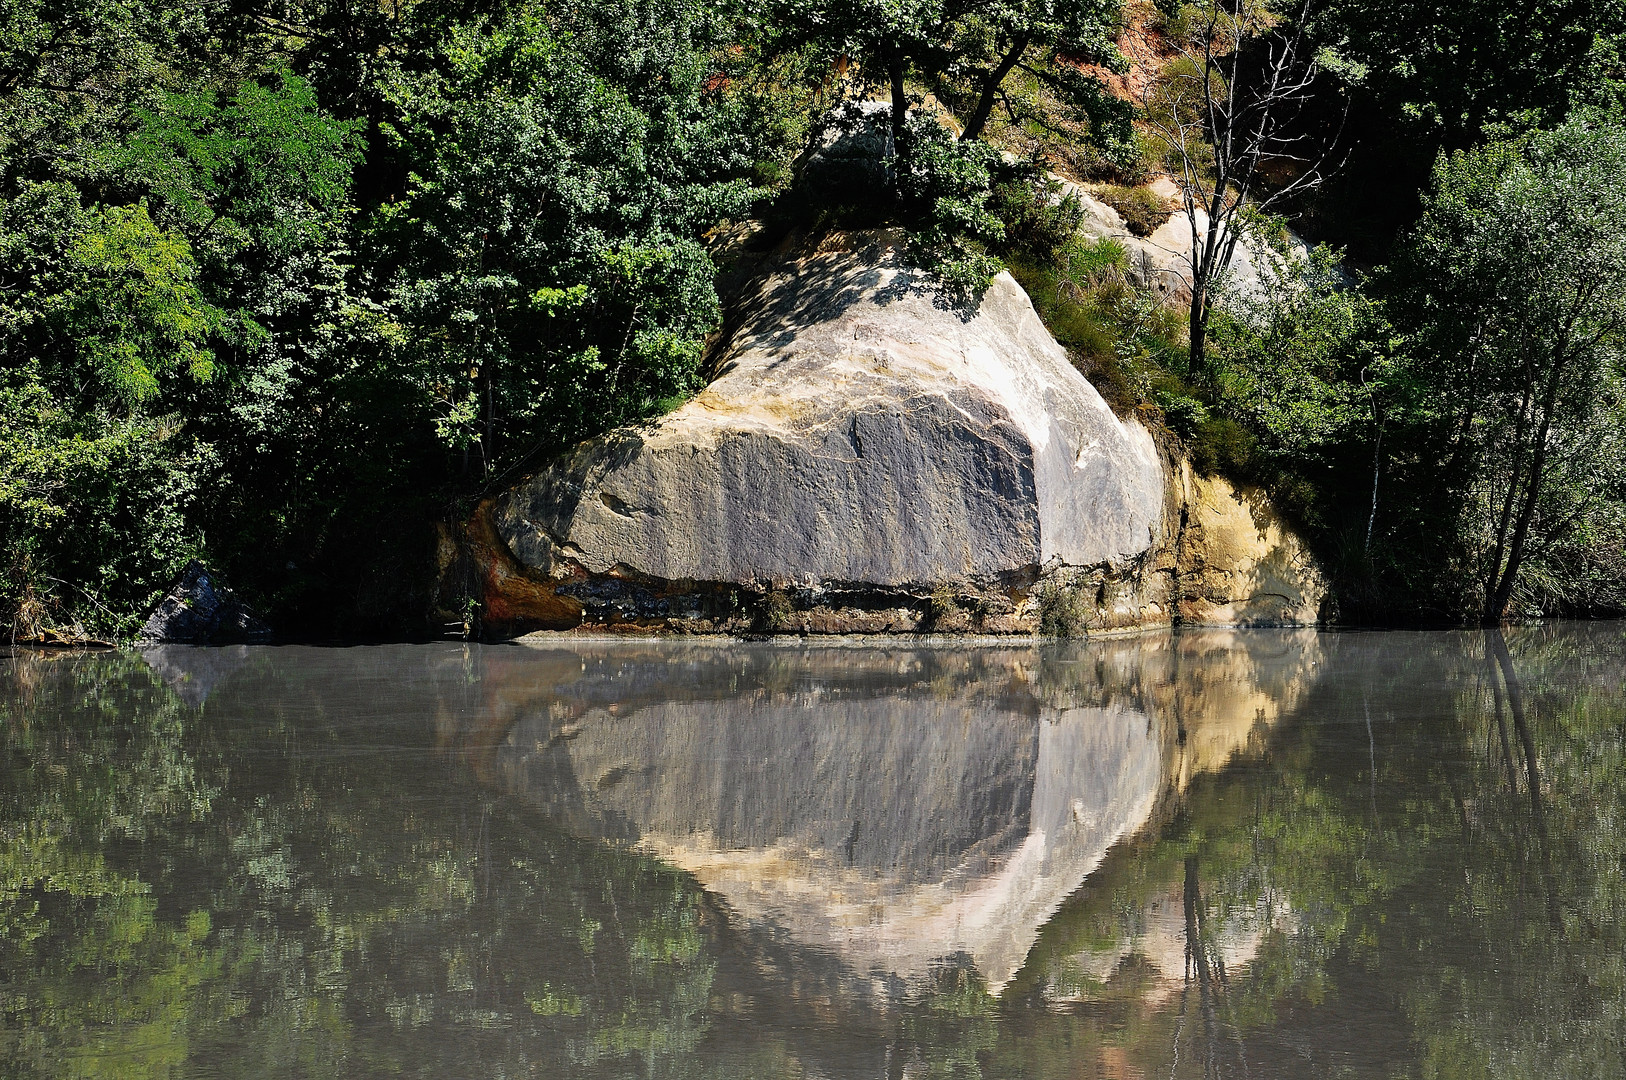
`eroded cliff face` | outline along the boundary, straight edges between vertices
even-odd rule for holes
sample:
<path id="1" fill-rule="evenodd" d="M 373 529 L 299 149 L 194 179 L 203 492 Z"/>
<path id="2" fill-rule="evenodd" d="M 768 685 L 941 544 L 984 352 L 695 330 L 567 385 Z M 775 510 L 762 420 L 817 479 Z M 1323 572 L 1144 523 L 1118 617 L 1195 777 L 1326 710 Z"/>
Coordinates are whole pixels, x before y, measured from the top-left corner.
<path id="1" fill-rule="evenodd" d="M 486 505 L 443 545 L 443 604 L 449 615 L 472 610 L 485 636 L 576 628 L 680 632 L 963 632 L 993 634 L 1124 629 L 1187 620 L 1244 625 L 1313 622 L 1325 591 L 1304 550 L 1255 496 L 1191 474 L 1136 419 L 1116 417 L 1043 327 L 1025 293 L 1007 274 L 997 278 L 974 310 L 958 308 L 923 273 L 904 264 L 894 234 L 837 234 L 811 247 L 794 240 L 748 259 L 717 378 L 698 397 L 662 419 L 590 440 Z"/>

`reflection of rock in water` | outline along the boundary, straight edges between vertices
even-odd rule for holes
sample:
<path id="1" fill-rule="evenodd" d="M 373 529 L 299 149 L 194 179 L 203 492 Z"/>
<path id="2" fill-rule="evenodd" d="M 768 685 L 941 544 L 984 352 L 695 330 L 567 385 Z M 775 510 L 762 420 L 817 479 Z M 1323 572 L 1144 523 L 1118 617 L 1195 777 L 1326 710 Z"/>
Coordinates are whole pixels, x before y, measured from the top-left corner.
<path id="1" fill-rule="evenodd" d="M 1328 639 L 1312 630 L 1262 631 L 1200 630 L 1099 646 L 1103 667 L 1113 672 L 1109 680 L 1130 681 L 1173 740 L 1165 746 L 1166 802 L 1160 816 L 1177 810 L 1198 775 L 1218 772 L 1238 756 L 1261 751 L 1270 728 L 1303 701 L 1321 675 Z M 1088 926 L 1088 931 L 1067 930 L 1038 949 L 1018 982 L 1054 1007 L 1123 996 L 1124 986 L 1106 989 L 1122 976 L 1147 1001 L 1159 1001 L 1179 993 L 1191 975 L 1185 900 L 1180 882 L 1159 881 L 1159 875 L 1179 871 L 1180 863 L 1125 868 L 1145 856 L 1132 848 L 1117 852 L 1101 871 L 1111 883 L 1091 895 L 1079 894 L 1061 923 Z M 1251 963 L 1271 932 L 1290 931 L 1298 918 L 1282 897 L 1266 893 L 1250 904 L 1232 896 L 1222 910 L 1203 900 L 1199 887 L 1197 905 L 1202 908 L 1204 949 L 1217 970 L 1235 973 Z"/>
<path id="2" fill-rule="evenodd" d="M 1258 737 L 1304 691 L 1322 650 L 1314 632 L 1164 633 L 1060 648 L 787 646 L 681 642 L 573 643 L 551 648 L 439 647 L 408 651 L 150 649 L 144 655 L 164 680 L 195 705 L 228 681 L 241 692 L 285 697 L 305 686 L 336 719 L 425 717 L 442 746 L 459 749 L 481 783 L 514 793 L 579 834 L 629 842 L 690 871 L 734 912 L 764 964 L 772 953 L 797 979 L 887 995 L 927 979 L 937 963 L 972 964 L 995 991 L 1014 976 L 1043 925 L 1119 839 L 1136 831 L 1196 773 L 1219 767 Z"/>
<path id="3" fill-rule="evenodd" d="M 1271 630 L 1198 629 L 1168 634 L 1150 634 L 1089 644 L 1077 650 L 1078 659 L 1098 666 L 1102 687 L 1132 694 L 1141 708 L 1157 719 L 1175 739 L 1167 766 L 1174 789 L 1182 791 L 1195 776 L 1221 769 L 1297 704 L 1313 683 L 1324 658 L 1323 638 L 1317 631 L 1301 629 Z"/>
<path id="4" fill-rule="evenodd" d="M 141 655 L 154 672 L 185 702 L 194 707 L 201 707 L 216 687 L 247 661 L 249 650 L 244 645 L 228 646 L 154 645 L 142 649 Z"/>
<path id="5" fill-rule="evenodd" d="M 1161 776 L 1157 734 L 1144 714 L 1124 705 L 1057 707 L 1022 687 L 1038 654 L 1014 649 L 980 679 L 947 681 L 929 677 L 936 658 L 890 650 L 873 680 L 862 676 L 876 651 L 818 650 L 802 655 L 786 680 L 741 665 L 737 646 L 682 665 L 686 700 L 652 698 L 637 708 L 594 707 L 563 723 L 540 714 L 516 724 L 493 760 L 492 779 L 596 835 L 631 840 L 692 872 L 748 923 L 835 953 L 855 975 L 891 975 L 916 983 L 941 959 L 966 955 L 995 991 L 1017 971 L 1040 926 L 1118 839 L 1149 817 Z M 595 699 L 590 677 L 568 688 L 572 697 Z M 703 691 L 712 680 L 734 692 L 713 697 Z"/>

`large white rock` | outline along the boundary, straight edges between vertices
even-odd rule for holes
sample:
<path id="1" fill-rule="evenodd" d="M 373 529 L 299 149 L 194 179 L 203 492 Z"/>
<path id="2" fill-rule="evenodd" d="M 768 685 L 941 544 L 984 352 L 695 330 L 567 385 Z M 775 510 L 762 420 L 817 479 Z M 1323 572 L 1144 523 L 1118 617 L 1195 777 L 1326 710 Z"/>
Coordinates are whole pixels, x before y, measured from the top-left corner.
<path id="1" fill-rule="evenodd" d="M 958 310 L 919 271 L 906 267 L 886 235 L 842 238 L 844 247 L 782 262 L 736 303 L 744 315 L 717 379 L 700 396 L 656 422 L 587 442 L 502 497 L 492 511 L 498 533 L 521 563 L 554 574 L 618 574 L 677 581 L 803 584 L 858 583 L 891 588 L 954 582 L 995 583 L 1057 565 L 1087 566 L 1124 560 L 1148 549 L 1157 538 L 1163 511 L 1164 473 L 1148 431 L 1116 417 L 1043 327 L 1024 291 L 1005 273 L 996 278 L 974 313 Z"/>

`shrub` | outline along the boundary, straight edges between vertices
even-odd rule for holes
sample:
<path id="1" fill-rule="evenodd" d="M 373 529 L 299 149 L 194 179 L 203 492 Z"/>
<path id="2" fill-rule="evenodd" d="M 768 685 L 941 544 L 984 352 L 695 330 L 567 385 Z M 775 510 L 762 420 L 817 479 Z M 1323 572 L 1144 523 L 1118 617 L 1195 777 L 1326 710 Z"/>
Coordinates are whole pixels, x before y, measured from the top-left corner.
<path id="1" fill-rule="evenodd" d="M 1064 193 L 1059 182 L 1042 175 L 1036 169 L 994 186 L 992 208 L 1003 223 L 1007 250 L 1020 252 L 1042 262 L 1055 261 L 1073 241 L 1083 221 L 1084 212 L 1081 200 L 1071 192 Z"/>
<path id="2" fill-rule="evenodd" d="M 785 592 L 777 589 L 769 589 L 763 596 L 758 607 L 757 620 L 759 629 L 774 633 L 783 632 L 789 624 L 793 610 L 790 598 Z"/>
<path id="3" fill-rule="evenodd" d="M 1154 394 L 1155 402 L 1164 414 L 1167 425 L 1184 439 L 1190 441 L 1209 419 L 1209 411 L 1203 403 L 1190 396 L 1160 387 Z"/>
<path id="4" fill-rule="evenodd" d="M 912 260 L 935 275 L 950 294 L 963 303 L 974 302 L 1005 265 L 986 248 L 1005 240 L 1004 224 L 989 205 L 1000 163 L 997 150 L 980 142 L 961 142 L 934 117 L 917 114 L 909 118 L 898 161 L 897 189 L 901 214 L 913 227 Z"/>
<path id="5" fill-rule="evenodd" d="M 1042 636 L 1058 638 L 1075 638 L 1084 636 L 1087 619 L 1085 600 L 1080 591 L 1052 580 L 1041 588 L 1038 598 L 1039 632 Z"/>
<path id="6" fill-rule="evenodd" d="M 1259 470 L 1259 450 L 1257 437 L 1237 420 L 1222 416 L 1210 416 L 1197 424 L 1189 439 L 1189 447 L 1193 467 L 1204 476 L 1223 475 L 1241 480 L 1254 479 Z"/>
<path id="7" fill-rule="evenodd" d="M 1147 237 L 1171 217 L 1172 211 L 1166 201 L 1146 187 L 1127 187 L 1116 185 L 1106 185 L 1098 189 L 1097 197 L 1121 215 L 1129 232 L 1138 237 Z"/>

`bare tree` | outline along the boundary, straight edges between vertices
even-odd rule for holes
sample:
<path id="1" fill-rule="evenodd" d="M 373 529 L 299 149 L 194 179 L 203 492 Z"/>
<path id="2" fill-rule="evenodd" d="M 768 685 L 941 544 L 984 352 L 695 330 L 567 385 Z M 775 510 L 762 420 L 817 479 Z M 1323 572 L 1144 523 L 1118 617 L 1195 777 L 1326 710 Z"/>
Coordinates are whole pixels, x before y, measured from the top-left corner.
<path id="1" fill-rule="evenodd" d="M 1206 366 L 1204 341 L 1218 282 L 1229 268 L 1247 223 L 1309 192 L 1325 180 L 1343 128 L 1342 120 L 1330 136 L 1311 116 L 1312 91 L 1324 76 L 1322 58 L 1310 40 L 1310 21 L 1318 0 L 1296 0 L 1293 10 L 1278 14 L 1257 0 L 1205 0 L 1176 55 L 1140 95 L 1145 122 L 1178 158 L 1183 207 L 1191 232 L 1190 362 L 1194 371 Z"/>

